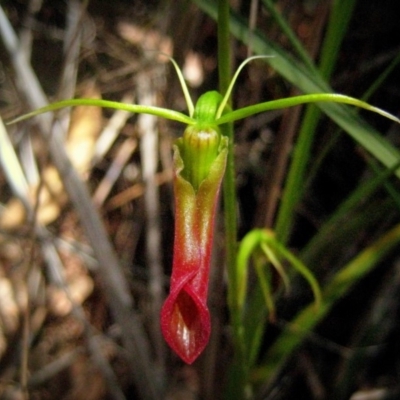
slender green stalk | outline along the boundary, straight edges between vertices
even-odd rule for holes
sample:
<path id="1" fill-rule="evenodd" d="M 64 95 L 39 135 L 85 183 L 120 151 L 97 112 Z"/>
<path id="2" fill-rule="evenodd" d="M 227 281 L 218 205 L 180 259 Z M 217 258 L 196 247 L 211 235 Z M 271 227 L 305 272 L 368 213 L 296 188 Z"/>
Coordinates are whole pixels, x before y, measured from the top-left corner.
<path id="1" fill-rule="evenodd" d="M 241 311 L 237 306 L 236 300 L 238 291 L 237 273 L 236 268 L 237 246 L 236 194 L 235 177 L 234 150 L 233 145 L 234 141 L 233 122 L 229 122 L 221 126 L 222 133 L 229 138 L 229 143 L 227 163 L 224 184 L 224 210 L 226 245 L 226 260 L 228 276 L 228 303 L 233 333 L 234 357 L 234 362 L 226 393 L 226 397 L 230 399 L 241 399 L 245 398 L 245 387 L 247 380 L 247 372 L 244 361 L 244 352 L 242 336 L 242 326 Z M 229 22 L 229 0 L 218 0 L 218 51 L 219 87 L 220 93 L 226 93 L 229 88 L 231 73 L 230 37 Z"/>

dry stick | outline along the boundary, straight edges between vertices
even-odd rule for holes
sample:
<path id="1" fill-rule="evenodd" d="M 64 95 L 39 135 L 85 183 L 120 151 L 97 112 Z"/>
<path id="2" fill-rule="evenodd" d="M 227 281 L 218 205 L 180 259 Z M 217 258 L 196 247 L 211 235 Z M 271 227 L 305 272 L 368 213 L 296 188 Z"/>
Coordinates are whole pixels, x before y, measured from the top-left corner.
<path id="1" fill-rule="evenodd" d="M 22 54 L 24 54 L 27 59 L 30 59 L 32 51 L 33 37 L 33 30 L 35 27 L 35 14 L 41 10 L 43 0 L 30 0 L 27 9 L 21 29 L 20 34 L 20 50 Z M 40 173 L 35 159 L 31 136 L 29 135 L 24 135 L 21 139 L 19 146 L 20 158 L 25 171 L 25 175 L 30 185 L 35 186 L 40 185 Z"/>
<path id="2" fill-rule="evenodd" d="M 64 278 L 62 268 L 53 268 L 53 273 L 52 280 L 57 286 L 63 290 L 72 306 L 72 315 L 83 325 L 85 338 L 86 338 L 90 354 L 93 359 L 95 364 L 101 372 L 107 383 L 107 388 L 111 397 L 115 400 L 125 400 L 125 397 L 112 368 L 103 353 L 102 347 L 98 337 L 100 335 L 95 335 L 95 330 L 88 321 L 81 305 L 76 303 L 73 299 L 69 288 Z"/>
<path id="3" fill-rule="evenodd" d="M 270 229 L 273 225 L 277 205 L 281 197 L 281 193 L 282 183 L 286 175 L 288 161 L 293 147 L 296 131 L 301 114 L 302 106 L 297 106 L 284 111 L 283 117 L 276 140 L 269 166 L 272 170 L 271 173 L 266 174 L 267 179 L 263 183 L 262 197 L 259 202 L 258 207 L 258 211 L 255 218 L 256 226 L 264 226 Z M 297 90 L 293 89 L 292 94 L 298 94 Z"/>
<path id="4" fill-rule="evenodd" d="M 64 38 L 64 44 L 63 48 L 64 56 L 64 60 L 58 93 L 58 98 L 72 98 L 75 92 L 78 69 L 79 61 L 79 54 L 81 45 L 82 29 L 82 21 L 86 5 L 88 1 L 86 0 L 84 6 L 81 6 L 80 2 L 76 0 L 69 0 L 67 8 L 67 26 Z M 67 108 L 59 114 L 59 123 L 63 126 L 64 132 L 67 132 L 70 121 L 70 113 Z"/>
<path id="5" fill-rule="evenodd" d="M 251 0 L 250 13 L 249 17 L 248 44 L 247 53 L 247 57 L 250 57 L 252 54 L 252 40 L 256 26 L 257 21 L 258 1 L 259 0 Z"/>
<path id="6" fill-rule="evenodd" d="M 156 385 L 157 381 L 151 364 L 149 344 L 139 317 L 133 310 L 133 300 L 130 294 L 115 253 L 107 237 L 107 233 L 97 212 L 91 201 L 87 188 L 80 179 L 67 156 L 61 139 L 59 130 L 56 125 L 53 133 L 48 138 L 51 156 L 77 212 L 99 262 L 99 267 L 98 271 L 104 284 L 108 300 L 113 316 L 121 328 L 121 335 L 131 369 L 134 382 L 141 398 L 156 400 L 160 398 L 160 393 Z M 4 44 L 10 56 L 18 80 L 32 109 L 42 107 L 48 104 L 46 97 L 30 65 L 19 49 L 18 40 L 1 6 L 0 9 L 0 30 Z M 46 114 L 37 119 L 43 132 L 50 132 L 52 125 L 52 115 Z"/>
<path id="7" fill-rule="evenodd" d="M 66 369 L 76 360 L 78 356 L 86 353 L 84 347 L 80 346 L 62 355 L 55 360 L 51 362 L 44 367 L 38 371 L 34 372 L 32 376 L 29 378 L 28 385 L 31 388 L 39 387 L 61 372 Z"/>
<path id="8" fill-rule="evenodd" d="M 111 211 L 119 208 L 131 201 L 142 196 L 145 191 L 145 187 L 142 183 L 138 183 L 121 192 L 112 197 L 105 205 L 105 211 Z M 172 180 L 172 170 L 165 170 L 160 172 L 155 175 L 155 185 L 162 185 Z"/>
<path id="9" fill-rule="evenodd" d="M 36 254 L 36 248 L 35 243 L 39 232 L 39 234 L 43 233 L 41 227 L 37 225 L 37 216 L 40 205 L 40 197 L 44 182 L 41 178 L 37 191 L 35 202 L 33 209 L 29 208 L 29 216 L 28 220 L 30 236 L 30 246 L 29 253 L 26 265 L 27 265 L 26 272 L 26 290 L 27 300 L 25 309 L 23 311 L 22 334 L 21 342 L 22 344 L 21 356 L 20 379 L 21 389 L 22 389 L 25 400 L 29 400 L 29 393 L 27 384 L 28 380 L 28 373 L 29 347 L 31 333 L 30 318 L 31 311 L 30 306 L 30 298 L 29 281 L 33 274 L 39 272 L 34 269 L 35 264 L 34 262 Z M 61 260 L 57 265 L 61 266 Z M 28 197 L 25 202 L 29 202 Z M 55 251 L 54 251 L 57 255 L 59 254 Z"/>
<path id="10" fill-rule="evenodd" d="M 1 118 L 0 119 L 0 165 L 3 170 L 15 196 L 19 199 L 24 206 L 28 215 L 28 219 L 32 225 L 31 242 L 32 246 L 29 252 L 27 263 L 28 266 L 26 270 L 27 277 L 29 277 L 29 271 L 32 271 L 32 267 L 34 258 L 34 245 L 36 237 L 42 238 L 41 243 L 43 256 L 50 268 L 62 264 L 55 249 L 50 246 L 46 239 L 45 229 L 38 224 L 35 224 L 35 216 L 37 211 L 38 203 L 34 209 L 29 199 L 29 188 L 24 175 L 23 171 Z M 20 360 L 20 383 L 24 398 L 28 398 L 27 386 L 28 366 L 28 356 L 30 329 L 29 323 L 30 311 L 30 304 L 28 284 L 24 288 L 27 294 L 27 301 L 26 306 L 22 311 L 22 329 L 21 346 L 22 348 Z M 37 192 L 39 196 L 40 188 Z"/>
<path id="11" fill-rule="evenodd" d="M 32 249 L 30 253 L 28 271 L 32 270 L 35 249 L 34 243 L 38 237 L 42 245 L 46 242 L 45 254 L 51 251 L 52 255 L 50 259 L 47 256 L 47 261 L 50 280 L 63 289 L 70 301 L 74 305 L 73 313 L 78 320 L 85 326 L 85 330 L 88 346 L 96 363 L 106 380 L 108 388 L 113 399 L 118 400 L 122 400 L 125 398 L 122 391 L 118 385 L 117 380 L 108 362 L 103 355 L 100 347 L 91 335 L 90 325 L 86 319 L 84 312 L 74 303 L 70 295 L 68 287 L 62 276 L 62 263 L 53 244 L 49 242 L 47 233 L 45 228 L 36 222 L 36 217 L 39 205 L 39 200 L 43 181 L 40 179 L 34 210 L 33 211 L 26 191 L 23 196 L 23 202 L 27 208 L 30 222 L 32 225 Z M 68 20 L 68 25 L 66 38 L 65 49 L 71 49 L 67 53 L 62 80 L 65 83 L 62 88 L 65 95 L 71 98 L 76 84 L 76 75 L 78 63 L 79 47 L 78 17 L 80 6 L 76 1 L 72 1 L 69 5 Z M 28 374 L 28 355 L 30 331 L 29 320 L 29 297 L 27 307 L 24 311 L 21 362 L 20 382 L 26 399 L 28 398 L 27 378 Z M 24 179 L 22 171 L 18 169 L 19 180 Z M 25 145 L 30 143 L 30 138 L 26 137 Z M 13 149 L 8 149 L 10 153 L 9 156 L 13 155 Z M 11 180 L 15 179 L 15 171 L 12 170 L 13 175 Z M 68 117 L 64 119 L 67 126 L 69 119 Z M 30 54 L 30 50 L 25 47 L 27 54 Z M 29 150 L 31 146 L 24 146 Z M 19 50 L 24 54 L 23 50 Z"/>
<path id="12" fill-rule="evenodd" d="M 106 379 L 111 396 L 115 400 L 122 400 L 125 398 L 121 390 L 118 385 L 117 380 L 108 362 L 102 353 L 100 345 L 93 335 L 93 330 L 86 318 L 81 306 L 75 304 L 70 294 L 69 288 L 64 279 L 62 274 L 63 266 L 53 242 L 45 227 L 36 222 L 36 218 L 39 202 L 41 187 L 38 188 L 37 193 L 35 207 L 33 208 L 30 202 L 28 194 L 28 186 L 23 174 L 23 172 L 3 124 L 0 118 L 0 162 L 14 193 L 23 203 L 27 211 L 29 221 L 32 226 L 31 232 L 31 239 L 32 247 L 29 253 L 27 273 L 28 280 L 31 276 L 30 272 L 33 272 L 33 261 L 35 257 L 35 249 L 34 244 L 38 238 L 42 248 L 42 252 L 48 266 L 48 270 L 49 280 L 62 288 L 73 306 L 73 315 L 83 324 L 89 348 L 96 364 L 99 368 Z M 29 387 L 28 376 L 28 355 L 30 336 L 30 312 L 29 289 L 27 288 L 28 299 L 26 308 L 23 310 L 22 343 L 20 375 L 20 384 L 25 399 L 28 399 L 28 391 Z"/>
<path id="13" fill-rule="evenodd" d="M 160 378 L 164 381 L 165 349 L 165 343 L 161 335 L 160 320 L 160 315 L 162 303 L 164 297 L 163 284 L 163 272 L 161 260 L 161 225 L 159 217 L 159 191 L 155 179 L 158 162 L 158 143 L 157 120 L 154 116 L 142 114 L 138 119 L 138 125 L 141 136 L 140 145 L 143 169 L 142 173 L 146 189 L 144 193 L 144 197 L 146 214 L 146 257 L 150 274 L 149 278 L 149 289 L 151 297 L 151 332 L 155 348 L 158 367 L 160 371 Z M 139 103 L 146 105 L 154 105 L 156 96 L 149 76 L 141 73 L 138 80 Z"/>
<path id="14" fill-rule="evenodd" d="M 112 188 L 117 180 L 121 174 L 125 166 L 131 157 L 133 153 L 137 147 L 137 140 L 132 138 L 127 138 L 124 142 L 120 147 L 117 152 L 108 169 L 104 177 L 99 184 L 92 197 L 94 204 L 99 208 L 103 206 L 105 200 L 110 193 Z"/>
<path id="15" fill-rule="evenodd" d="M 25 16 L 23 20 L 22 27 L 20 33 L 20 39 L 21 51 L 25 54 L 27 58 L 30 58 L 31 53 L 32 49 L 33 36 L 32 32 L 34 28 L 35 14 L 40 10 L 42 6 L 43 0 L 30 0 L 28 4 L 27 11 Z"/>
<path id="16" fill-rule="evenodd" d="M 132 114 L 126 111 L 122 110 L 116 110 L 108 121 L 107 124 L 101 133 L 96 143 L 94 153 L 91 162 L 91 166 L 94 166 L 103 159 L 105 155 L 110 149 L 128 119 Z M 134 100 L 134 96 L 130 93 L 124 95 L 121 101 L 123 103 L 132 103 Z"/>
<path id="17" fill-rule="evenodd" d="M 27 197 L 28 191 L 28 185 L 24 177 L 22 169 L 1 118 L 0 119 L 0 165 L 4 171 L 6 177 L 14 193 L 21 201 L 27 209 L 30 216 L 34 214 Z M 28 365 L 29 321 L 29 316 L 30 312 L 29 305 L 29 296 L 27 295 L 26 307 L 24 307 L 21 313 L 22 317 L 22 329 L 20 362 L 19 375 L 20 384 L 23 398 L 28 399 L 27 387 Z M 28 260 L 27 264 L 29 265 L 33 259 L 33 246 L 34 238 L 32 238 L 32 247 L 29 252 Z M 28 285 L 24 285 L 23 289 L 28 294 L 29 292 L 27 288 Z"/>
<path id="18" fill-rule="evenodd" d="M 28 381 L 28 386 L 31 388 L 39 387 L 61 372 L 66 369 L 76 360 L 78 356 L 85 353 L 85 349 L 81 346 L 80 347 L 76 347 L 72 350 L 62 355 L 58 358 L 45 366 L 41 369 L 33 373 L 30 377 Z"/>

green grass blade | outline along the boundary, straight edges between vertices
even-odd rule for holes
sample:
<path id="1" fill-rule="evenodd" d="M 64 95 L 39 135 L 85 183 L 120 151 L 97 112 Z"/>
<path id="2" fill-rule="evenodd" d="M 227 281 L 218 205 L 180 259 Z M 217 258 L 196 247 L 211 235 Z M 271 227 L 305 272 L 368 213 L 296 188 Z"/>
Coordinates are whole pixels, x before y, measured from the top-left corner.
<path id="1" fill-rule="evenodd" d="M 301 259 L 307 264 L 315 265 L 318 259 L 324 252 L 325 247 L 332 243 L 332 242 L 336 236 L 334 232 L 337 229 L 342 230 L 344 221 L 351 215 L 354 220 L 354 214 L 350 214 L 359 208 L 361 204 L 368 202 L 372 194 L 384 184 L 390 176 L 394 174 L 396 170 L 400 167 L 400 160 L 395 166 L 390 169 L 383 171 L 373 178 L 369 179 L 358 186 L 345 200 L 337 209 L 334 213 L 320 228 L 317 234 L 314 236 L 301 253 Z"/>
<path id="2" fill-rule="evenodd" d="M 329 311 L 336 301 L 344 296 L 358 281 L 372 270 L 396 245 L 400 243 L 400 224 L 398 224 L 381 237 L 373 244 L 363 251 L 339 271 L 325 287 L 322 292 L 322 300 L 321 305 L 317 310 L 313 304 L 311 304 L 305 308 L 288 324 L 286 329 L 278 338 L 274 344 L 265 355 L 263 369 L 265 373 L 265 379 L 272 379 L 274 375 L 280 371 L 278 367 L 283 365 L 293 351 L 316 325 Z"/>
<path id="3" fill-rule="evenodd" d="M 306 185 L 305 183 L 304 188 L 308 188 L 310 184 L 314 179 L 323 161 L 326 157 L 329 152 L 334 146 L 343 132 L 339 127 L 328 140 L 328 141 L 319 152 L 315 160 L 313 158 L 313 162 L 308 171 L 307 180 Z M 390 63 L 385 69 L 372 84 L 360 99 L 367 102 L 372 95 L 383 83 L 390 74 L 400 62 L 400 52 Z M 374 169 L 378 169 L 377 163 L 372 163 L 377 167 Z M 370 160 L 370 166 L 373 168 L 371 164 L 373 160 Z M 394 170 L 398 168 L 395 167 Z"/>
<path id="4" fill-rule="evenodd" d="M 348 30 L 348 26 L 353 13 L 356 2 L 356 0 L 334 0 L 332 4 L 325 36 L 320 55 L 320 60 L 319 70 L 321 74 L 325 79 L 329 79 L 335 67 L 339 51 L 344 37 Z"/>
<path id="5" fill-rule="evenodd" d="M 263 5 L 265 6 L 275 21 L 279 26 L 289 40 L 290 43 L 304 64 L 311 70 L 317 70 L 317 69 L 313 61 L 298 38 L 289 25 L 286 20 L 279 11 L 272 0 L 262 0 Z"/>
<path id="6" fill-rule="evenodd" d="M 311 151 L 321 114 L 321 110 L 314 106 L 309 106 L 306 110 L 304 117 L 302 121 L 296 145 L 283 191 L 283 195 L 277 218 L 276 227 L 277 236 L 284 242 L 290 237 L 292 222 L 295 214 L 296 208 L 303 196 L 305 189 L 306 173 L 311 155 Z M 341 44 L 349 23 L 355 3 L 355 0 L 336 0 L 332 2 L 326 34 L 323 43 L 320 58 L 319 75 L 328 81 L 334 69 Z"/>
<path id="7" fill-rule="evenodd" d="M 320 103 L 317 106 L 332 119 L 355 140 L 383 164 L 389 168 L 393 166 L 400 157 L 400 152 L 386 140 L 380 136 L 378 132 L 359 117 L 354 115 L 348 108 L 336 104 Z M 333 91 L 326 81 L 319 75 L 309 70 L 276 44 L 271 42 L 257 32 L 254 32 L 252 39 L 252 48 L 258 54 L 272 55 L 276 56 L 266 61 L 279 73 L 286 79 L 305 93 L 327 93 Z M 234 36 L 245 43 L 248 37 L 248 29 L 245 22 L 241 18 L 236 15 L 231 15 L 231 21 L 230 28 Z M 214 2 L 207 0 L 194 0 L 202 9 L 212 17 L 216 19 L 216 8 Z M 396 175 L 400 178 L 400 171 Z"/>

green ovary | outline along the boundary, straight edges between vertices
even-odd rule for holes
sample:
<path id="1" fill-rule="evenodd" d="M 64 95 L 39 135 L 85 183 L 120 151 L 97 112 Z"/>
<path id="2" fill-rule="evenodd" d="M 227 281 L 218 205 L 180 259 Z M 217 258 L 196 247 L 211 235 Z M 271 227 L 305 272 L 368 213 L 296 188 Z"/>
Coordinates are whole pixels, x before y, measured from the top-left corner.
<path id="1" fill-rule="evenodd" d="M 199 127 L 195 125 L 186 128 L 183 138 L 179 139 L 177 143 L 179 147 L 184 166 L 182 173 L 182 175 L 193 187 L 196 193 L 201 183 L 208 175 L 212 164 L 215 160 L 219 153 L 219 148 L 221 136 L 218 127 Z"/>

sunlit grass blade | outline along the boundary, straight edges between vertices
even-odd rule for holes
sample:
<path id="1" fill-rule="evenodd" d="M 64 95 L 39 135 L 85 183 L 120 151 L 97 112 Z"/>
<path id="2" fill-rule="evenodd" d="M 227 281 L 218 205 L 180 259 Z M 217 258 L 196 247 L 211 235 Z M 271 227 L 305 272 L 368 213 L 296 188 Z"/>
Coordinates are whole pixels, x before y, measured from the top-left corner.
<path id="1" fill-rule="evenodd" d="M 50 104 L 49 105 L 23 115 L 8 122 L 8 124 L 16 123 L 33 117 L 44 113 L 58 110 L 67 107 L 82 106 L 93 106 L 105 108 L 116 109 L 134 113 L 142 113 L 149 114 L 175 121 L 190 125 L 194 123 L 194 119 L 186 115 L 179 112 L 159 107 L 133 104 L 128 104 L 112 101 L 97 99 L 71 99 L 67 100 L 64 100 Z"/>
<path id="2" fill-rule="evenodd" d="M 326 156 L 336 143 L 342 132 L 342 130 L 338 128 L 336 132 L 331 137 L 328 142 L 318 154 L 316 159 L 314 159 L 311 169 L 308 173 L 306 187 L 312 182 L 314 178 L 322 163 Z M 399 65 L 400 61 L 400 52 L 390 63 L 385 69 L 377 78 L 361 97 L 360 100 L 367 102 L 368 100 L 384 82 L 395 68 Z M 395 163 L 394 170 L 398 169 L 397 168 Z M 389 168 L 392 169 L 393 167 Z"/>
<path id="3" fill-rule="evenodd" d="M 312 164 L 307 172 L 307 178 L 305 184 L 303 184 L 303 190 L 306 190 L 313 181 L 327 155 L 337 142 L 343 132 L 339 127 L 332 135 L 313 160 Z M 392 61 L 379 76 L 367 90 L 361 98 L 363 101 L 367 101 L 370 97 L 383 83 L 400 61 L 400 53 Z M 381 171 L 375 175 L 383 176 L 384 181 L 400 167 L 399 163 L 397 163 L 385 171 Z M 379 165 L 371 158 L 368 163 L 371 168 L 377 170 Z M 323 228 L 318 231 L 318 237 L 321 233 Z M 398 196 L 394 196 L 396 202 L 400 204 L 396 197 Z M 388 191 L 395 192 L 388 187 Z M 392 185 L 384 183 L 386 185 Z M 352 193 L 351 197 L 353 197 Z"/>
<path id="4" fill-rule="evenodd" d="M 236 272 L 238 285 L 237 288 L 237 292 L 234 296 L 236 300 L 237 307 L 241 310 L 243 307 L 247 290 L 247 275 L 248 263 L 251 256 L 258 243 L 258 238 L 246 235 L 239 244 L 236 261 Z"/>
<path id="5" fill-rule="evenodd" d="M 276 253 L 273 249 L 273 246 L 270 246 L 266 243 L 264 242 L 260 244 L 261 251 L 262 250 L 263 251 L 265 255 L 267 260 L 270 262 L 277 272 L 282 280 L 286 290 L 289 290 L 290 284 L 288 276 L 285 270 Z"/>

